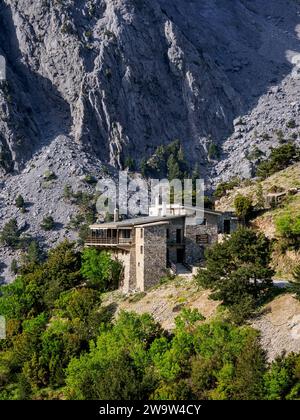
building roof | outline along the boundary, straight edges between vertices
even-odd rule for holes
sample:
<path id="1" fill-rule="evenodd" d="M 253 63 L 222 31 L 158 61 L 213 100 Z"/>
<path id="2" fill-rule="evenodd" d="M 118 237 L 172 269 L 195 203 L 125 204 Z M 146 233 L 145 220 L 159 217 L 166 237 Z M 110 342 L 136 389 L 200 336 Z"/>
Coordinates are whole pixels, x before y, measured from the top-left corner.
<path id="1" fill-rule="evenodd" d="M 154 217 L 149 216 L 129 219 L 116 222 L 103 223 L 91 225 L 89 229 L 106 229 L 127 228 L 132 228 L 132 227 L 141 225 L 145 226 L 159 223 L 164 222 L 166 223 L 171 220 L 178 219 L 185 217 L 186 216 L 180 215 L 168 215 L 166 216 L 152 216 Z"/>
<path id="2" fill-rule="evenodd" d="M 206 209 L 202 209 L 198 207 L 185 205 L 185 206 L 182 207 L 185 208 L 189 210 L 199 211 L 199 212 L 203 211 L 208 214 L 219 216 L 223 214 L 222 212 L 205 208 Z"/>
<path id="3" fill-rule="evenodd" d="M 139 226 L 141 225 L 145 226 L 160 223 L 168 223 L 168 221 L 185 217 L 190 218 L 194 216 L 189 215 L 179 214 L 177 215 L 169 214 L 165 216 L 146 216 L 135 218 L 128 219 L 116 222 L 94 224 L 90 226 L 90 229 L 108 229 L 127 228 L 131 228 L 135 226 Z M 218 216 L 222 215 L 222 212 L 212 210 L 208 209 L 204 209 L 204 213 L 213 215 Z M 188 210 L 203 212 L 203 209 L 192 206 L 183 206 Z"/>

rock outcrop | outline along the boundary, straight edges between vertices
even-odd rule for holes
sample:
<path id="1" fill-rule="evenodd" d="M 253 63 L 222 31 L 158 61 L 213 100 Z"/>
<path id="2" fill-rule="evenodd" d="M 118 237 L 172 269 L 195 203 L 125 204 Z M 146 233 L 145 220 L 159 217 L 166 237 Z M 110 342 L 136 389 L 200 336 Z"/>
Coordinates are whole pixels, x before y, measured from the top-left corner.
<path id="1" fill-rule="evenodd" d="M 40 238 L 50 246 L 69 234 L 65 229 L 74 207 L 62 211 L 62 204 L 57 204 L 67 181 L 76 189 L 82 186 L 81 177 L 89 173 L 102 177 L 102 163 L 118 169 L 123 167 L 128 156 L 138 164 L 145 158 L 150 158 L 158 147 L 179 138 L 184 149 L 187 162 L 191 168 L 197 163 L 202 175 L 213 184 L 233 176 L 251 177 L 256 162 L 248 156 L 257 147 L 265 154 L 284 137 L 299 140 L 299 52 L 299 3 L 294 0 L 278 0 L 271 2 L 248 0 L 206 0 L 185 2 L 181 0 L 3 0 L 0 4 L 0 55 L 6 59 L 6 80 L 0 82 L 0 175 L 1 179 L 0 226 L 15 216 L 33 237 L 40 237 L 40 222 L 51 210 L 62 228 Z M 50 189 L 41 188 L 41 174 L 48 166 L 57 172 L 57 180 Z M 19 214 L 14 203 L 18 193 L 33 204 L 27 213 Z M 10 260 L 6 250 L 0 249 L 0 260 L 9 268 Z M 209 151 L 212 144 L 218 156 L 211 156 Z"/>
<path id="2" fill-rule="evenodd" d="M 220 147 L 232 132 L 234 119 L 252 109 L 259 98 L 273 85 L 279 84 L 293 70 L 293 58 L 299 50 L 297 4 L 294 0 L 270 2 L 239 0 L 234 2 L 205 0 L 185 3 L 180 0 L 63 0 L 3 0 L 0 9 L 0 53 L 7 59 L 7 82 L 2 85 L 0 97 L 0 119 L 1 165 L 5 170 L 22 167 L 34 152 L 60 135 L 71 134 L 73 140 L 84 144 L 86 150 L 120 168 L 128 155 L 139 161 L 144 157 L 150 157 L 157 146 L 179 138 L 184 146 L 190 164 L 199 163 L 204 174 L 217 176 L 226 169 L 222 164 L 214 171 L 215 162 L 208 162 L 207 150 L 211 141 Z M 244 150 L 245 142 L 235 134 L 225 152 Z M 228 160 L 228 166 L 234 166 L 233 160 Z"/>

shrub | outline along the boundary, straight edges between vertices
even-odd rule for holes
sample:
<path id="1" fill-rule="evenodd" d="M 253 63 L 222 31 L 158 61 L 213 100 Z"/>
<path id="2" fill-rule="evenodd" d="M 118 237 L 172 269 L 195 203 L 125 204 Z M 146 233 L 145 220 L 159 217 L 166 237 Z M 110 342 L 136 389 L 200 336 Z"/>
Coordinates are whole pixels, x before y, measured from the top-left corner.
<path id="1" fill-rule="evenodd" d="M 130 157 L 127 157 L 124 164 L 127 169 L 128 167 L 128 170 L 133 171 L 136 169 L 136 163 L 134 159 Z"/>
<path id="2" fill-rule="evenodd" d="M 275 220 L 276 231 L 284 240 L 283 246 L 295 248 L 299 248 L 300 242 L 300 215 L 294 214 L 292 215 L 288 210 L 286 212 L 277 217 Z"/>
<path id="3" fill-rule="evenodd" d="M 266 141 L 270 140 L 271 138 L 271 136 L 267 133 L 262 133 L 261 136 L 262 139 Z"/>
<path id="4" fill-rule="evenodd" d="M 253 210 L 252 200 L 248 197 L 244 196 L 240 194 L 234 199 L 234 204 L 236 215 L 240 218 L 244 220 L 246 220 L 250 217 Z"/>
<path id="5" fill-rule="evenodd" d="M 89 174 L 87 174 L 84 179 L 85 182 L 92 185 L 97 184 L 97 180 L 93 175 Z"/>
<path id="6" fill-rule="evenodd" d="M 73 32 L 73 28 L 71 23 L 70 22 L 66 22 L 62 24 L 61 28 L 61 32 L 64 34 L 72 34 Z"/>
<path id="7" fill-rule="evenodd" d="M 277 130 L 276 133 L 279 143 L 281 143 L 281 144 L 285 142 L 284 134 L 282 130 Z"/>
<path id="8" fill-rule="evenodd" d="M 254 147 L 247 156 L 247 159 L 251 161 L 259 159 L 262 155 L 263 157 L 263 153 L 258 147 Z"/>
<path id="9" fill-rule="evenodd" d="M 296 122 L 294 119 L 290 119 L 287 123 L 287 125 L 286 123 L 287 128 L 293 129 L 297 127 Z"/>
<path id="10" fill-rule="evenodd" d="M 53 171 L 47 170 L 43 175 L 44 180 L 47 181 L 55 180 L 57 177 L 56 175 Z"/>
<path id="11" fill-rule="evenodd" d="M 256 175 L 264 179 L 273 174 L 279 171 L 284 169 L 290 165 L 300 160 L 300 150 L 297 146 L 292 143 L 288 143 L 281 146 L 277 148 L 272 150 L 269 158 L 258 165 Z"/>
<path id="12" fill-rule="evenodd" d="M 16 259 L 13 259 L 11 263 L 10 271 L 15 275 L 18 273 L 19 269 L 18 263 Z"/>
<path id="13" fill-rule="evenodd" d="M 65 185 L 64 187 L 63 194 L 63 198 L 66 200 L 71 200 L 72 196 L 73 198 L 73 194 L 72 187 L 69 185 Z"/>
<path id="14" fill-rule="evenodd" d="M 290 283 L 291 287 L 291 291 L 296 294 L 297 299 L 300 300 L 300 265 L 298 265 L 295 269 L 293 273 L 293 279 Z"/>
<path id="15" fill-rule="evenodd" d="M 209 159 L 216 159 L 220 157 L 220 153 L 218 145 L 212 142 L 211 142 L 208 149 L 208 155 Z"/>
<path id="16" fill-rule="evenodd" d="M 24 209 L 25 207 L 25 202 L 23 197 L 21 196 L 23 195 L 18 195 L 15 202 L 16 207 L 20 209 Z"/>
<path id="17" fill-rule="evenodd" d="M 234 189 L 234 188 L 239 186 L 241 181 L 237 178 L 234 178 L 230 180 L 225 182 L 222 182 L 218 184 L 214 193 L 214 197 L 219 198 L 219 199 L 226 195 L 227 193 L 227 191 Z"/>
<path id="18" fill-rule="evenodd" d="M 17 220 L 15 219 L 11 219 L 10 221 L 5 224 L 1 232 L 0 233 L 0 242 L 5 246 L 15 249 L 17 248 L 20 242 L 20 232 L 18 228 Z"/>
<path id="19" fill-rule="evenodd" d="M 45 217 L 44 217 L 42 222 L 41 224 L 41 228 L 46 231 L 50 231 L 54 229 L 55 224 L 54 220 L 52 216 L 47 216 Z"/>

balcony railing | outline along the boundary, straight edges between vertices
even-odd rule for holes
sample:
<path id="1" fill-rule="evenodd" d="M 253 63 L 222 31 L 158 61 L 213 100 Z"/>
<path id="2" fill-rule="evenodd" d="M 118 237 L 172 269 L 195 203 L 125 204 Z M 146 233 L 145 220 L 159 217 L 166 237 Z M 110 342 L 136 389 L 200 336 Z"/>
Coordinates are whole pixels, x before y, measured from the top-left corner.
<path id="1" fill-rule="evenodd" d="M 85 243 L 88 245 L 130 245 L 133 243 L 132 238 L 118 238 L 120 239 L 114 238 L 100 238 L 90 237 L 86 239 Z"/>

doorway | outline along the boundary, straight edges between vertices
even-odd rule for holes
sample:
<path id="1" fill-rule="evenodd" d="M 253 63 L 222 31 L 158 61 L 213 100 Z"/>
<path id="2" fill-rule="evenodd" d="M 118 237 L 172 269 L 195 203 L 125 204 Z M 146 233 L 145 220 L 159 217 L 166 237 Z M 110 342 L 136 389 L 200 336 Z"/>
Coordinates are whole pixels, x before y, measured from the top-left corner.
<path id="1" fill-rule="evenodd" d="M 231 232 L 231 224 L 230 220 L 224 220 L 224 234 L 228 234 L 228 236 Z"/>
<path id="2" fill-rule="evenodd" d="M 177 244 L 181 244 L 182 242 L 182 229 L 177 229 L 176 232 L 176 242 Z"/>
<path id="3" fill-rule="evenodd" d="M 184 249 L 177 249 L 177 263 L 182 264 L 184 261 Z"/>

